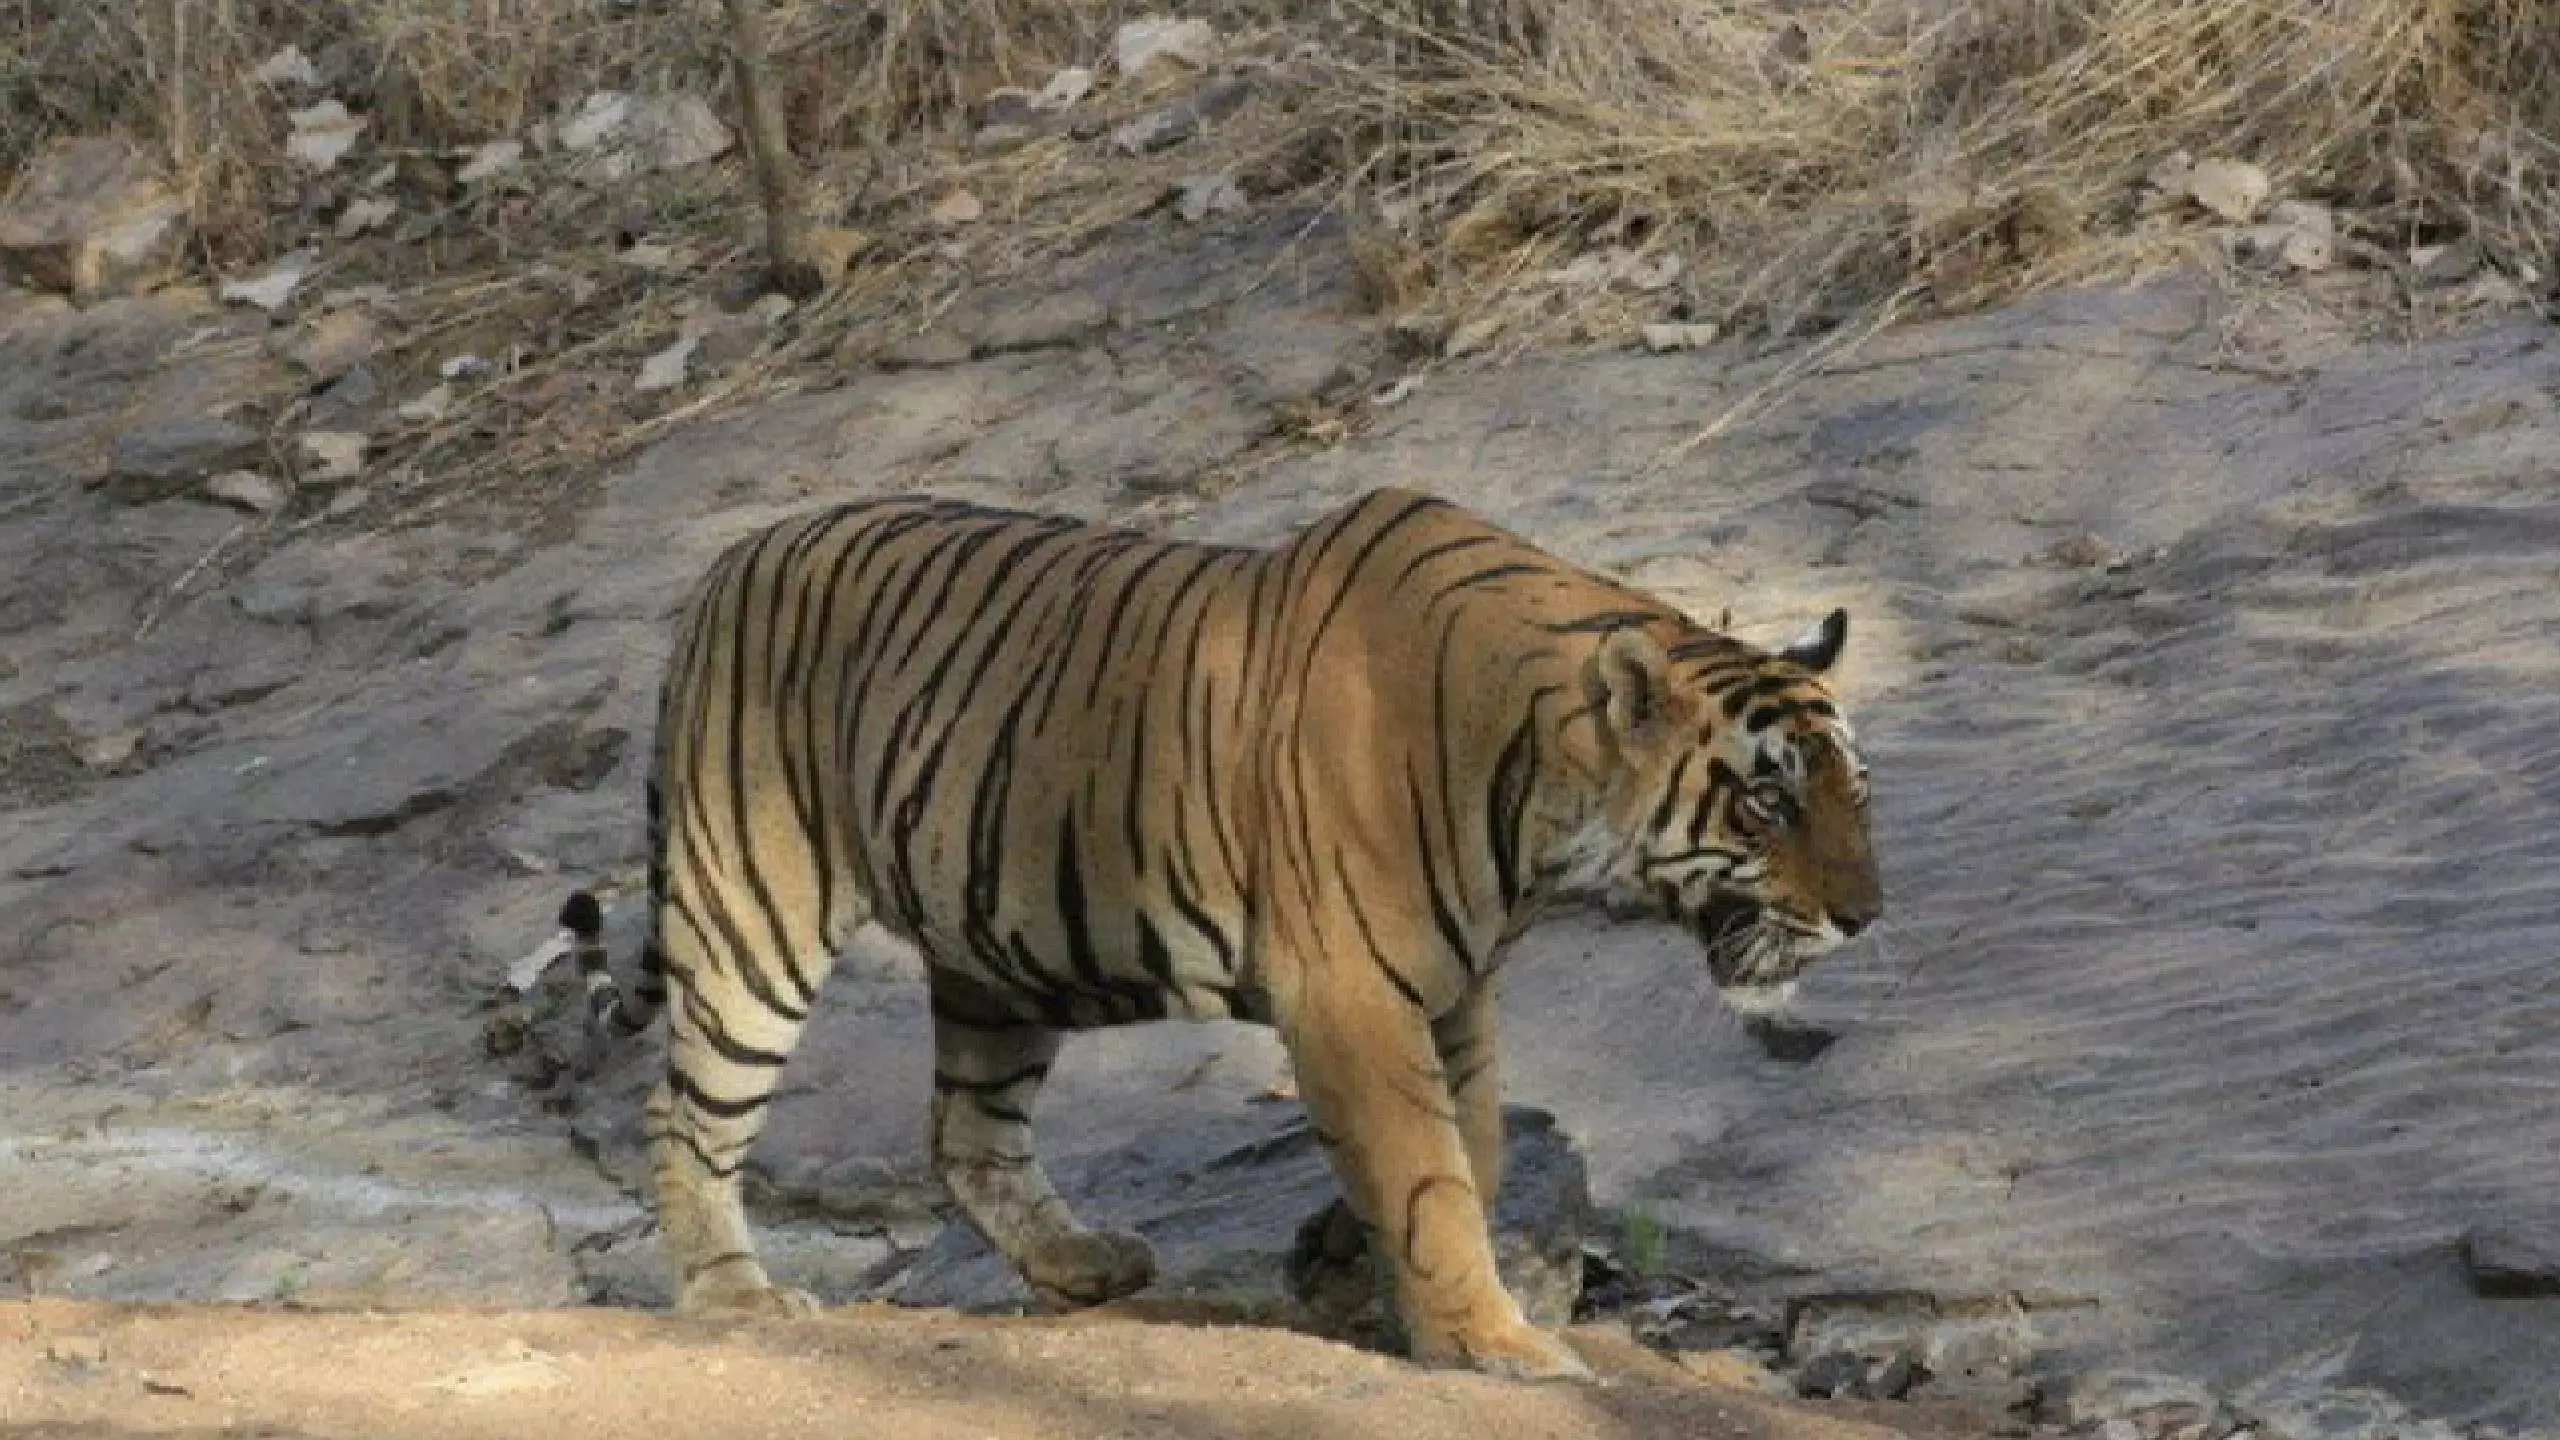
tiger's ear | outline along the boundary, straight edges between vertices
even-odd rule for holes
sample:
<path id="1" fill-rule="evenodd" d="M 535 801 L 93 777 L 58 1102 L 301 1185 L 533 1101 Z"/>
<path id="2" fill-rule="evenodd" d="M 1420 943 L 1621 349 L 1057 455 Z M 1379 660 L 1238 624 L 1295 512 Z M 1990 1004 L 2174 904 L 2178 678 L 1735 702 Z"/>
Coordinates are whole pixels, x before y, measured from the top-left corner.
<path id="1" fill-rule="evenodd" d="M 1631 626 L 1610 631 L 1601 641 L 1586 670 L 1585 683 L 1589 702 L 1602 710 L 1611 733 L 1623 742 L 1641 740 L 1674 718 L 1675 699 L 1670 682 L 1668 657 L 1658 642 L 1641 629 Z"/>
<path id="2" fill-rule="evenodd" d="M 1780 658 L 1803 666 L 1816 673 L 1827 672 L 1836 662 L 1844 647 L 1848 632 L 1848 617 L 1845 610 L 1835 608 L 1816 625 L 1797 638 L 1780 652 Z"/>

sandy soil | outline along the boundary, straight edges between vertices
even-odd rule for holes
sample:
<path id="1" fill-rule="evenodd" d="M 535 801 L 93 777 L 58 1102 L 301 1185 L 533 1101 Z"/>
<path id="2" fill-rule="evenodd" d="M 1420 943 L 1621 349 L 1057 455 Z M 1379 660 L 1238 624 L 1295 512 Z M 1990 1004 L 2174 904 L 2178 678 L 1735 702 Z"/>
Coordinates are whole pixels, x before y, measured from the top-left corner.
<path id="1" fill-rule="evenodd" d="M 1387 1358 L 1280 1331 L 1135 1322 L 1141 1315 L 1003 1323 L 859 1306 L 804 1324 L 707 1324 L 616 1312 L 300 1313 L 215 1307 L 120 1308 L 64 1302 L 0 1305 L 0 1431 L 19 1440 L 210 1434 L 415 1440 L 664 1437 L 898 1436 L 902 1440 L 1462 1440 L 1937 1440 L 1975 1433 L 1966 1416 L 1908 1405 L 1783 1405 L 1742 1389 L 1701 1379 L 1603 1332 L 1576 1337 L 1606 1378 L 1603 1386 L 1524 1387 L 1467 1375 L 1418 1373 Z"/>

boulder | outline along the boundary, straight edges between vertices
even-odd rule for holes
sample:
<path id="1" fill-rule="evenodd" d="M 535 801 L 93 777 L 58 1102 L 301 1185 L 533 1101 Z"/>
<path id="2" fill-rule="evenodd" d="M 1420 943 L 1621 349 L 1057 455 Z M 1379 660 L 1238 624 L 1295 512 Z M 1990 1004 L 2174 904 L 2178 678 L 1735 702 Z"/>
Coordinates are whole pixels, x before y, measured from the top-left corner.
<path id="1" fill-rule="evenodd" d="M 2560 1297 L 2560 1245 L 2547 1236 L 2518 1227 L 2483 1225 L 2464 1233 L 2459 1245 L 2462 1262 L 2474 1293 L 2488 1299 L 2530 1299 Z"/>
<path id="2" fill-rule="evenodd" d="M 147 290 L 171 274 L 187 234 L 186 208 L 143 154 L 125 141 L 107 137 L 76 137 L 56 141 L 39 152 L 0 211 L 0 268 L 24 285 L 68 295 L 81 302 Z"/>

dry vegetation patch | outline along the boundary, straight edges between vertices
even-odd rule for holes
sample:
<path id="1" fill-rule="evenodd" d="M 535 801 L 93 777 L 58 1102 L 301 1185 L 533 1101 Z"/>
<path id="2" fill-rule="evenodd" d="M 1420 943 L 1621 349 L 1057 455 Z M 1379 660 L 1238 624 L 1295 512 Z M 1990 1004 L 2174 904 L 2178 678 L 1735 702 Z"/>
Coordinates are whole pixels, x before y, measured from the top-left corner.
<path id="1" fill-rule="evenodd" d="M 1150 7 L 1051 0 L 768 0 L 780 85 L 820 218 L 868 237 L 849 283 L 769 328 L 714 376 L 634 395 L 639 363 L 746 302 L 755 276 L 753 194 L 736 160 L 618 183 L 579 169 L 557 138 L 594 93 L 695 94 L 731 112 L 720 9 L 712 0 L 19 0 L 0 6 L 0 179 L 54 136 L 121 129 L 154 148 L 183 186 L 205 270 L 232 276 L 300 246 L 322 253 L 311 296 L 387 286 L 409 394 L 466 347 L 498 359 L 490 374 L 380 442 L 404 489 L 455 496 L 475 477 L 582 470 L 684 418 L 912 335 L 963 292 L 1068 255 L 1131 223 L 1214 223 L 1283 205 L 1345 219 L 1368 302 L 1443 356 L 1563 341 L 1679 347 L 1720 335 L 1779 339 L 1987 303 L 2030 287 L 2198 258 L 2277 278 L 2313 270 L 2389 315 L 2482 298 L 2480 287 L 2427 297 L 2434 282 L 2494 280 L 2488 298 L 2538 304 L 2551 288 L 2560 203 L 2560 7 L 2515 0 L 1209 0 L 1181 10 L 1216 26 L 1219 55 L 1168 77 L 1116 74 L 1114 32 Z M 344 160 L 319 166 L 290 153 L 300 116 L 334 101 L 361 124 Z M 2231 204 L 2190 179 L 2222 161 L 2252 174 Z M 473 169 L 492 143 L 524 144 L 528 162 L 492 176 Z M 1034 97 L 1078 67 L 1092 88 L 1061 103 Z"/>

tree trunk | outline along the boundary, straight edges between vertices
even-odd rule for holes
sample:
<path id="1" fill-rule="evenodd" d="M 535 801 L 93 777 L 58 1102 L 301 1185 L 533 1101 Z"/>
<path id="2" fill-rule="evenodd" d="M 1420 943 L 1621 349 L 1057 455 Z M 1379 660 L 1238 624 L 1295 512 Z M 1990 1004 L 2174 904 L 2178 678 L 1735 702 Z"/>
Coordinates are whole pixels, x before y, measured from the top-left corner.
<path id="1" fill-rule="evenodd" d="M 798 166 L 790 150 L 779 97 L 773 86 L 763 26 L 762 0 L 723 0 L 729 27 L 734 79 L 743 115 L 745 134 L 757 177 L 766 219 L 769 285 L 795 298 L 806 298 L 823 288 L 827 281 L 810 244 L 810 227 L 803 208 L 804 187 Z"/>

